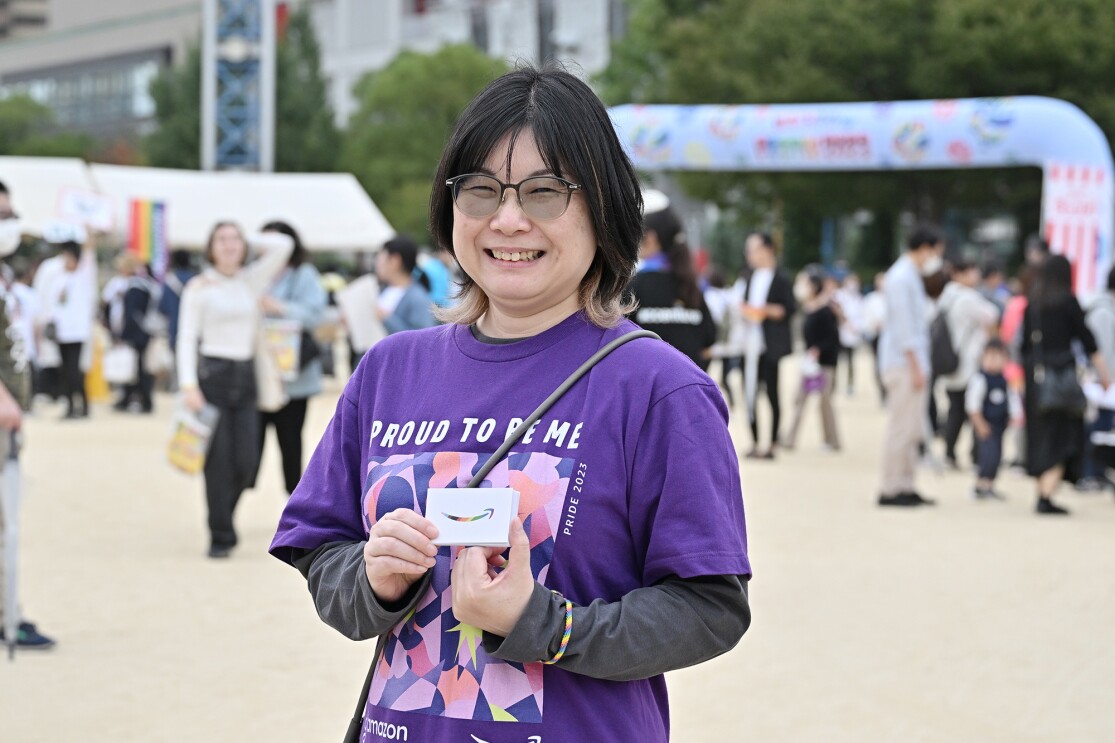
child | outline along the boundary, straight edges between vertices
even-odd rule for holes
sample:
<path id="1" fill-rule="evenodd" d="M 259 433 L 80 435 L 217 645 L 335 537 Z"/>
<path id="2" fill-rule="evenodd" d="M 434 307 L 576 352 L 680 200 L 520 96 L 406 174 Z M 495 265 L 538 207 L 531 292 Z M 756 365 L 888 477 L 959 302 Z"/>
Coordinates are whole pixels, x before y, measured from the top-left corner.
<path id="1" fill-rule="evenodd" d="M 830 303 L 830 295 L 824 291 L 825 273 L 819 265 L 811 264 L 803 269 L 796 279 L 794 292 L 805 313 L 802 329 L 806 351 L 802 364 L 802 383 L 795 401 L 793 420 L 788 435 L 783 442 L 783 448 L 790 450 L 794 449 L 807 398 L 819 393 L 824 446 L 828 451 L 840 451 L 840 444 L 832 398 L 836 380 L 836 369 L 840 347 L 839 320 Z"/>
<path id="2" fill-rule="evenodd" d="M 977 480 L 971 496 L 979 500 L 1004 500 L 1003 496 L 993 489 L 994 483 L 1001 461 L 1003 436 L 1011 420 L 1020 418 L 1021 412 L 1018 398 L 1010 392 L 1004 372 L 1007 357 L 1006 348 L 1000 339 L 992 339 L 986 345 L 982 355 L 980 372 L 974 375 L 968 384 L 965 397 L 965 408 L 977 437 Z"/>

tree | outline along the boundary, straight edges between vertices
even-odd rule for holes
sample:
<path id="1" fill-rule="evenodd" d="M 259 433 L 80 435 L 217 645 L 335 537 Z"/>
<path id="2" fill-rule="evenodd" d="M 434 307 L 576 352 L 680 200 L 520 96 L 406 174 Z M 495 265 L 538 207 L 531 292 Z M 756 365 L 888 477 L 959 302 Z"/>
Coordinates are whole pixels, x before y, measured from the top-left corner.
<path id="1" fill-rule="evenodd" d="M 143 148 L 150 164 L 157 167 L 192 169 L 200 169 L 201 73 L 201 53 L 198 44 L 188 46 L 183 63 L 177 66 L 163 68 L 151 82 L 150 93 L 154 101 L 157 129 L 144 139 Z"/>
<path id="2" fill-rule="evenodd" d="M 277 171 L 298 172 L 326 172 L 335 170 L 339 148 L 339 134 L 334 123 L 334 114 L 320 66 L 320 48 L 313 29 L 308 7 L 304 6 L 290 16 L 276 55 L 276 99 L 275 166 Z"/>
<path id="3" fill-rule="evenodd" d="M 308 8 L 303 7 L 290 16 L 283 38 L 279 40 L 276 52 L 276 81 L 275 170 L 282 172 L 308 172 L 331 171 L 335 168 L 339 139 L 320 66 L 320 49 L 313 30 Z M 201 53 L 198 44 L 189 47 L 182 65 L 164 68 L 152 82 L 150 90 L 156 106 L 157 130 L 145 139 L 144 149 L 150 164 L 160 167 L 195 169 L 200 167 L 201 79 Z"/>
<path id="4" fill-rule="evenodd" d="M 845 0 L 837 4 L 803 0 L 712 0 L 672 14 L 668 0 L 631 0 L 631 34 L 617 45 L 601 86 L 612 102 L 729 103 L 837 102 L 1034 94 L 1066 98 L 1094 117 L 1110 138 L 1115 131 L 1115 100 L 1109 95 L 1109 82 L 1115 72 L 1115 48 L 1109 41 L 1115 31 L 1115 8 L 1106 0 L 1082 0 L 1067 6 L 1031 0 L 956 0 L 928 4 L 917 0 Z M 878 217 L 861 250 L 866 267 L 887 264 L 896 241 L 896 219 L 905 210 L 923 218 L 941 220 L 952 206 L 970 209 L 995 205 L 1021 216 L 1024 230 L 1036 228 L 1040 188 L 1037 170 L 1006 169 L 978 172 L 923 172 L 836 174 L 682 174 L 678 180 L 692 195 L 714 201 L 752 221 L 755 213 L 787 215 L 787 236 L 811 251 L 819 237 L 819 219 L 867 207 Z"/>
<path id="5" fill-rule="evenodd" d="M 18 95 L 0 101 L 0 155 L 31 156 L 84 157 L 93 147 L 93 140 L 86 135 L 58 132 L 54 115 L 51 109 L 26 95 Z"/>
<path id="6" fill-rule="evenodd" d="M 405 51 L 380 72 L 366 75 L 354 89 L 360 105 L 349 123 L 343 149 L 344 160 L 395 228 L 421 241 L 428 238 L 427 217 L 431 183 L 441 152 L 459 113 L 484 86 L 508 69 L 503 62 L 489 58 L 471 45 L 445 46 L 430 56 Z"/>

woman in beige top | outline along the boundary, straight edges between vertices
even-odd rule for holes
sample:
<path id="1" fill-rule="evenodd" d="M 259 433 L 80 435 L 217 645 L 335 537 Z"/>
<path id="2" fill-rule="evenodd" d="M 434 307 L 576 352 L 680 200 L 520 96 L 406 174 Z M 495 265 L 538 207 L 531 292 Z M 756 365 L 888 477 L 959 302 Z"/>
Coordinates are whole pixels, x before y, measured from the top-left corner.
<path id="1" fill-rule="evenodd" d="M 208 403 L 219 413 L 204 469 L 210 536 L 209 558 L 226 558 L 238 541 L 233 524 L 233 512 L 241 494 L 254 475 L 258 456 L 259 423 L 254 360 L 261 316 L 260 302 L 268 287 L 287 264 L 293 245 L 286 236 L 272 234 L 259 238 L 260 257 L 248 263 L 248 244 L 237 225 L 222 221 L 211 232 L 205 255 L 210 267 L 187 284 L 182 295 L 177 358 L 179 380 L 186 406 L 199 413 Z"/>

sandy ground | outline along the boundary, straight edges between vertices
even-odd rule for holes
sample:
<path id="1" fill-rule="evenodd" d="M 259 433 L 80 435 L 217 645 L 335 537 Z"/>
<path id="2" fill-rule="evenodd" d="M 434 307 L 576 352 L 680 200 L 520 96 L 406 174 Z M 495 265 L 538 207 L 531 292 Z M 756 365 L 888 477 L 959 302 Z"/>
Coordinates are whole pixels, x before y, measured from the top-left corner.
<path id="1" fill-rule="evenodd" d="M 744 463 L 742 471 L 755 581 L 751 585 L 754 624 L 738 648 L 713 662 L 670 675 L 674 740 L 683 743 L 718 741 L 1115 741 L 1111 700 L 1115 687 L 1115 504 L 1110 496 L 1063 494 L 1072 518 L 1046 521 L 1032 515 L 1032 483 L 1009 473 L 1001 481 L 1008 503 L 975 503 L 966 498 L 971 475 L 922 473 L 923 491 L 941 499 L 937 509 L 895 512 L 874 506 L 883 421 L 872 389 L 837 401 L 846 452 L 822 452 L 815 413 L 807 421 L 799 450 L 774 462 Z M 260 488 L 246 494 L 237 516 L 242 545 L 228 562 L 207 561 L 201 484 L 163 464 L 171 399 L 163 396 L 154 417 L 119 415 L 101 407 L 88 422 L 59 422 L 57 410 L 45 405 L 28 424 L 22 595 L 27 616 L 60 641 L 55 650 L 0 661 L 0 742 L 101 741 L 123 742 L 339 741 L 373 649 L 371 643 L 354 645 L 319 623 L 301 577 L 264 552 L 284 503 L 275 446 L 269 442 Z M 328 422 L 339 387 L 312 401 L 305 437 L 310 447 Z"/>

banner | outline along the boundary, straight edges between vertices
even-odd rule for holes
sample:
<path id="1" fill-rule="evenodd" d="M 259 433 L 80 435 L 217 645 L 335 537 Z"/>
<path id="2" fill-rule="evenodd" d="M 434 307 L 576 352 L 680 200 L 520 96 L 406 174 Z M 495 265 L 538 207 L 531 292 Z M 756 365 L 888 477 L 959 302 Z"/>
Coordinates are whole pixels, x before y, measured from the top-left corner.
<path id="1" fill-rule="evenodd" d="M 166 225 L 166 203 L 143 199 L 131 199 L 130 207 L 129 234 L 127 248 L 149 266 L 155 279 L 161 281 L 169 263 L 169 252 Z"/>
<path id="2" fill-rule="evenodd" d="M 1073 260 L 1080 294 L 1092 293 L 1105 280 L 1107 268 L 1112 264 L 1113 204 L 1111 150 L 1101 129 L 1077 107 L 1056 98 L 1028 97 L 859 103 L 760 105 L 623 105 L 609 110 L 617 131 L 638 169 L 780 172 L 950 169 L 1031 166 L 1043 168 L 1045 181 L 1042 223 L 1053 249 Z"/>

